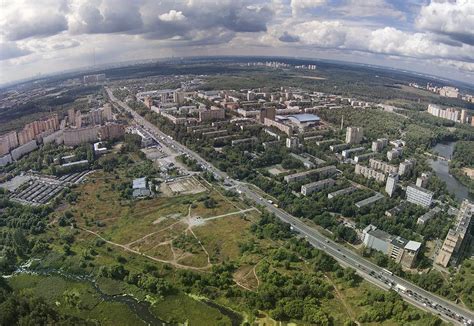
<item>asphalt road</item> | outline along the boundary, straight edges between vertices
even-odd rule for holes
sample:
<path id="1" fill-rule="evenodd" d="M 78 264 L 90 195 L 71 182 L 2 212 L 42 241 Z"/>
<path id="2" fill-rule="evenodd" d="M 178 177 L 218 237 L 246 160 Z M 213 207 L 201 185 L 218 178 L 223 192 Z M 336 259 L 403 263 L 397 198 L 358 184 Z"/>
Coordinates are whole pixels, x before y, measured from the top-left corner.
<path id="1" fill-rule="evenodd" d="M 311 245 L 325 252 L 337 260 L 341 265 L 355 269 L 359 275 L 368 281 L 386 290 L 392 288 L 400 294 L 404 300 L 455 324 L 468 325 L 473 325 L 474 313 L 458 305 L 429 292 L 405 280 L 374 264 L 341 245 L 336 243 L 323 235 L 315 229 L 306 225 L 299 219 L 276 207 L 242 182 L 232 179 L 225 173 L 219 170 L 192 151 L 171 138 L 134 111 L 125 103 L 115 98 L 110 90 L 106 88 L 109 98 L 123 109 L 131 113 L 136 123 L 142 126 L 150 132 L 157 142 L 163 143 L 178 152 L 191 156 L 207 170 L 213 173 L 215 177 L 224 181 L 241 193 L 267 209 L 284 222 L 289 223 L 294 231 L 305 237 Z"/>

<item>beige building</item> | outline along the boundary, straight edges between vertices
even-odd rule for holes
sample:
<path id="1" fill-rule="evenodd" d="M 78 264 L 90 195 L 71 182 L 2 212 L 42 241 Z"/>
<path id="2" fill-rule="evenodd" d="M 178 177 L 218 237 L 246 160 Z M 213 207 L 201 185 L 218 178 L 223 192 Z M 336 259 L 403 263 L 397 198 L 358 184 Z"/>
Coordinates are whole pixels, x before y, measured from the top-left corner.
<path id="1" fill-rule="evenodd" d="M 453 228 L 449 230 L 444 242 L 435 259 L 435 263 L 436 263 L 446 268 L 450 263 L 456 265 L 455 256 L 461 253 L 468 242 L 469 232 L 472 222 L 472 215 L 474 211 L 474 205 L 466 199 L 462 203 L 456 219 L 456 224 Z"/>
<path id="2" fill-rule="evenodd" d="M 349 144 L 358 144 L 362 141 L 363 137 L 363 129 L 359 127 L 348 127 L 346 130 L 346 137 L 345 142 Z"/>
<path id="3" fill-rule="evenodd" d="M 384 162 L 380 160 L 374 159 L 370 159 L 369 162 L 369 166 L 374 169 L 387 173 L 398 173 L 399 168 L 397 166 Z"/>
<path id="4" fill-rule="evenodd" d="M 221 108 L 215 107 L 211 107 L 211 109 L 210 110 L 202 111 L 199 112 L 199 122 L 204 122 L 208 121 L 221 120 L 225 119 L 225 110 Z"/>
<path id="5" fill-rule="evenodd" d="M 363 175 L 366 178 L 370 179 L 374 179 L 378 182 L 385 182 L 386 178 L 386 177 L 385 173 L 380 172 L 368 167 L 359 164 L 355 164 L 355 174 L 359 175 Z"/>
<path id="6" fill-rule="evenodd" d="M 8 153 L 12 149 L 18 147 L 19 143 L 18 142 L 17 132 L 16 131 L 12 131 L 0 136 L 0 156 L 2 156 Z"/>

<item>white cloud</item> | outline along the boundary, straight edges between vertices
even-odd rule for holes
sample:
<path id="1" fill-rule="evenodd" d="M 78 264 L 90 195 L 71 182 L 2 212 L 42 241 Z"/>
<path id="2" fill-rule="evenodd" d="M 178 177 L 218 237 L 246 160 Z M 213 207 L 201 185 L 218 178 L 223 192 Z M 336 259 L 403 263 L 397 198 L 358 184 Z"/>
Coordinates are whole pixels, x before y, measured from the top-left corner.
<path id="1" fill-rule="evenodd" d="M 437 33 L 450 35 L 454 39 L 461 42 L 474 45 L 474 0 L 458 0 L 456 1 L 433 1 L 422 8 L 416 20 L 416 25 L 418 28 L 428 30 Z"/>
<path id="2" fill-rule="evenodd" d="M 301 13 L 305 11 L 303 10 L 319 7 L 325 5 L 327 2 L 327 0 L 291 0 L 291 6 L 293 14 L 296 15 Z"/>
<path id="3" fill-rule="evenodd" d="M 176 21 L 182 21 L 186 19 L 187 18 L 183 15 L 182 11 L 170 10 L 169 12 L 159 15 L 159 19 L 163 21 L 169 22 Z"/>
<path id="4" fill-rule="evenodd" d="M 335 12 L 339 12 L 346 16 L 357 17 L 393 17 L 399 19 L 405 19 L 405 15 L 400 11 L 396 9 L 391 5 L 384 0 L 347 0 L 343 6 L 339 7 L 334 10 Z"/>

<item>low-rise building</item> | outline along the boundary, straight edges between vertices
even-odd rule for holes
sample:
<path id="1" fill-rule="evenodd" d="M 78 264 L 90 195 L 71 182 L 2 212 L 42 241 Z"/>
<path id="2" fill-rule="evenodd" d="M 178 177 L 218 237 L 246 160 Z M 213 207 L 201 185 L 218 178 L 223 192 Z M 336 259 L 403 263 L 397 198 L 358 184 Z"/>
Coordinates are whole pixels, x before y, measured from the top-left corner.
<path id="1" fill-rule="evenodd" d="M 357 153 L 362 152 L 366 150 L 364 147 L 358 147 L 356 148 L 346 149 L 342 151 L 342 154 L 343 158 L 347 159 L 351 157 L 353 155 Z"/>
<path id="2" fill-rule="evenodd" d="M 368 225 L 363 231 L 363 240 L 364 246 L 381 252 L 385 254 L 396 262 L 407 268 L 412 268 L 415 262 L 421 247 L 421 243 L 414 241 L 404 239 L 404 238 L 392 235 L 379 229 L 373 225 Z"/>
<path id="3" fill-rule="evenodd" d="M 132 187 L 133 191 L 132 194 L 134 198 L 143 198 L 151 196 L 151 192 L 147 184 L 147 181 L 145 177 L 141 178 L 138 178 L 133 180 Z"/>
<path id="4" fill-rule="evenodd" d="M 336 191 L 328 194 L 328 199 L 331 199 L 340 196 L 349 194 L 354 192 L 359 188 L 353 187 L 355 186 L 352 186 L 342 189 Z"/>
<path id="5" fill-rule="evenodd" d="M 334 180 L 330 178 L 322 180 L 306 184 L 301 186 L 301 193 L 305 196 L 307 196 L 314 192 L 334 186 L 335 182 L 335 180 Z"/>
<path id="6" fill-rule="evenodd" d="M 337 172 L 337 170 L 335 166 L 331 165 L 332 166 L 327 166 L 316 169 L 301 172 L 285 176 L 284 179 L 287 183 L 298 182 L 302 181 L 306 179 L 311 179 L 317 177 L 322 178 L 333 175 Z"/>

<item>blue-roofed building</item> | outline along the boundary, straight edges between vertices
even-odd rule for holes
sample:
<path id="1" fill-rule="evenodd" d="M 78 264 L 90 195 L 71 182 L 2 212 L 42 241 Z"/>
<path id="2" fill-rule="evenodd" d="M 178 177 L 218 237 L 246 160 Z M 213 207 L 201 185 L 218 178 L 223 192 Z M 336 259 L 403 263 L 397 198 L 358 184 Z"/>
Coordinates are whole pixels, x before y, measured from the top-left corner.
<path id="1" fill-rule="evenodd" d="M 296 114 L 287 116 L 287 119 L 301 131 L 313 127 L 318 126 L 320 122 L 320 117 L 313 114 L 304 113 L 300 114 Z"/>

